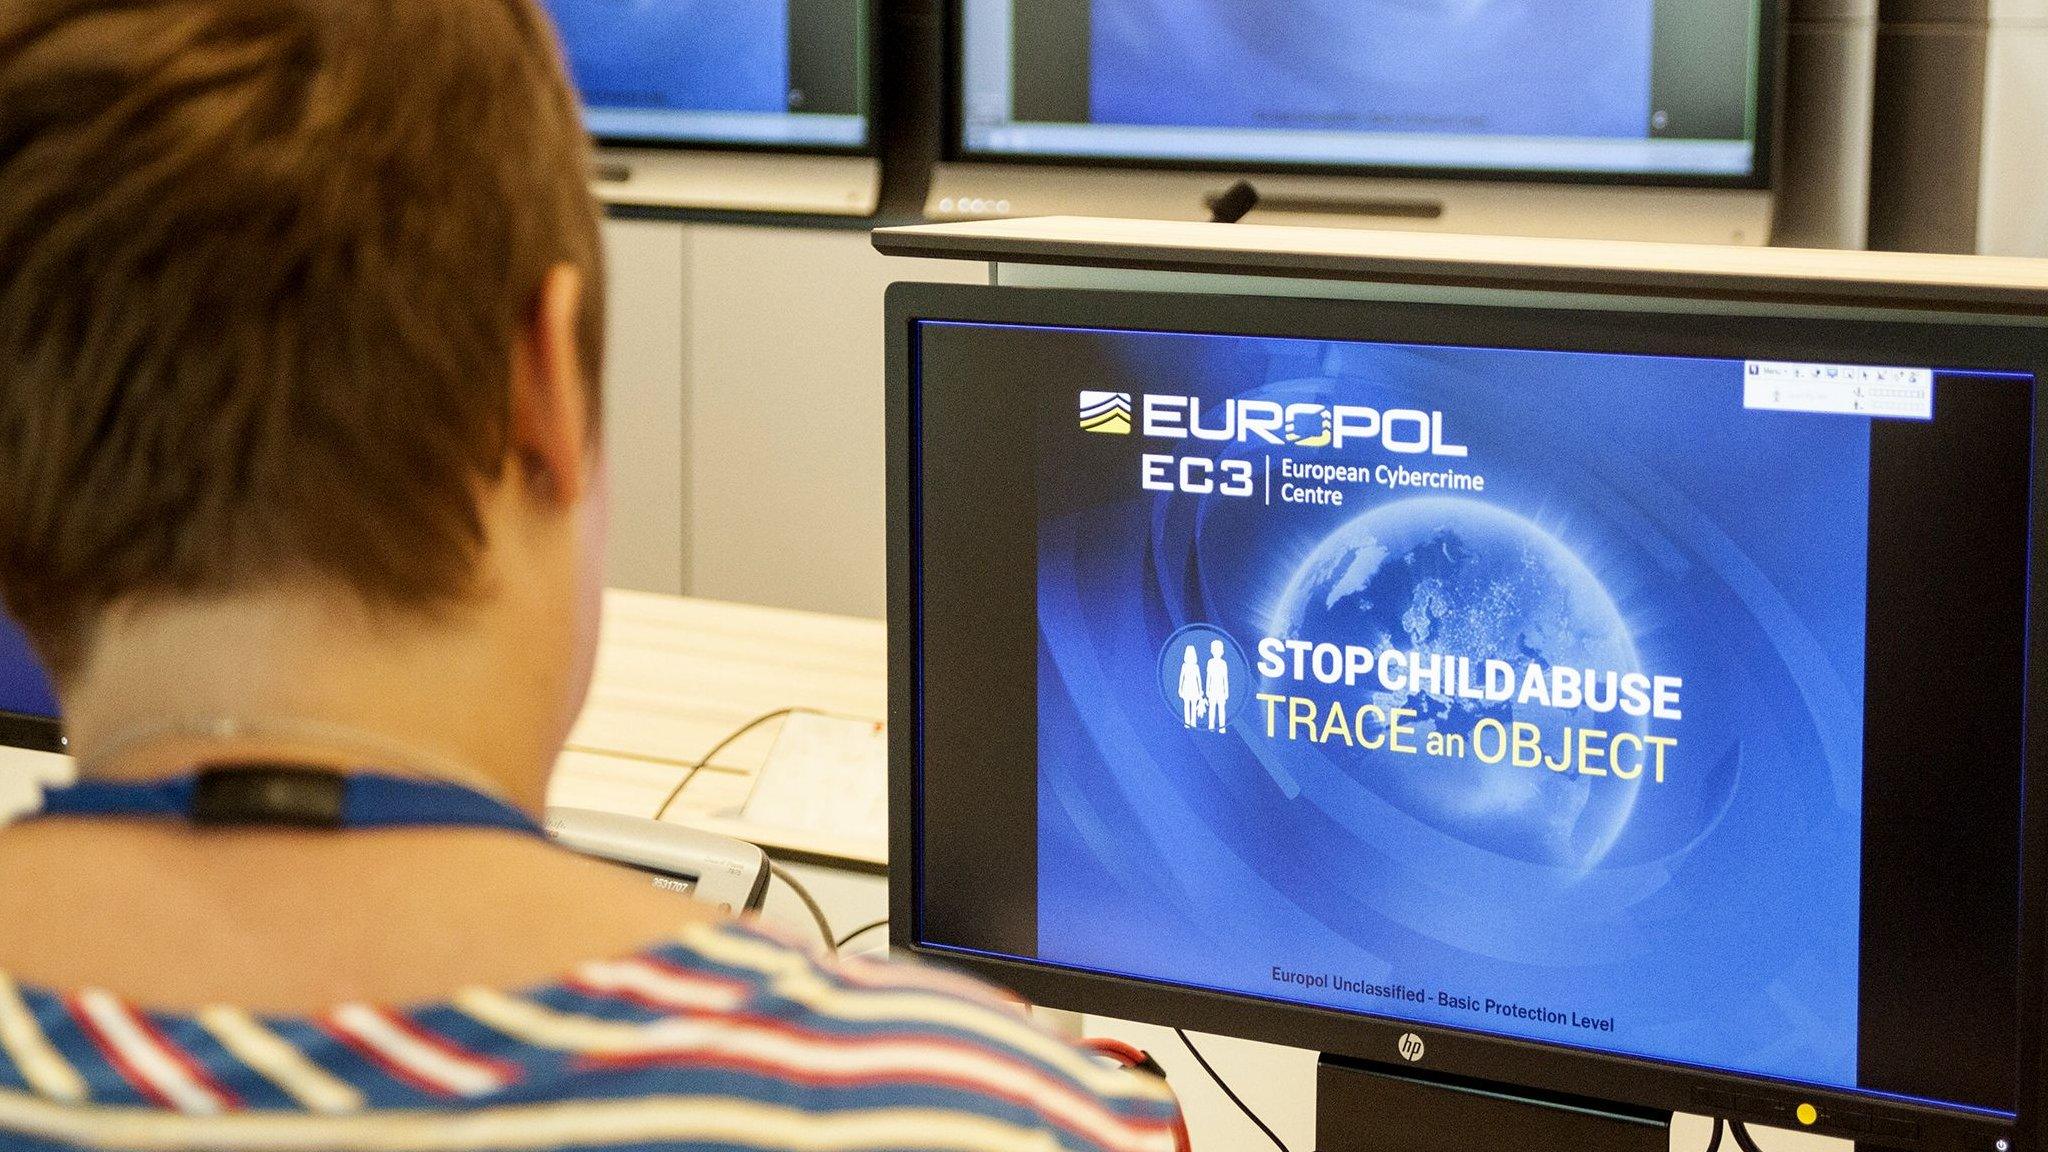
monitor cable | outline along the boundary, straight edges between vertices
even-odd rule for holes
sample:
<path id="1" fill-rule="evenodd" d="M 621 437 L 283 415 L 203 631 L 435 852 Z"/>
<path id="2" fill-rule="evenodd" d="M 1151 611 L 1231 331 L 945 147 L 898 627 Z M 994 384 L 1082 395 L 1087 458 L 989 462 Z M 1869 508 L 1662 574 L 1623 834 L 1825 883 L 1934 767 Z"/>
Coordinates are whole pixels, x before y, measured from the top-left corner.
<path id="1" fill-rule="evenodd" d="M 1272 1128 L 1245 1103 L 1202 1054 L 1188 1034 L 1182 1028 L 1173 1028 L 1174 1033 L 1210 1079 L 1236 1108 L 1281 1152 L 1290 1152 L 1287 1146 Z"/>
<path id="2" fill-rule="evenodd" d="M 716 743 L 704 756 L 690 765 L 656 810 L 653 819 L 661 821 L 687 788 L 700 773 L 713 766 L 717 757 L 750 734 L 775 721 L 801 715 L 879 725 L 881 721 L 804 706 L 790 706 L 762 714 L 735 729 Z"/>
<path id="3" fill-rule="evenodd" d="M 837 951 L 837 945 L 828 920 L 821 906 L 805 886 L 782 866 L 771 858 L 768 864 L 771 876 L 780 881 L 795 894 L 807 910 L 819 932 L 823 945 L 835 955 Z"/>
<path id="4" fill-rule="evenodd" d="M 741 739 L 768 724 L 801 713 L 824 715 L 811 709 L 791 707 L 776 710 L 757 717 L 736 729 L 716 743 L 705 755 L 689 767 L 656 810 L 653 820 L 661 821 L 690 783 L 720 755 Z"/>
<path id="5" fill-rule="evenodd" d="M 1728 1121 L 1729 1129 L 1740 1152 L 1763 1152 L 1754 1138 L 1745 1122 L 1737 1121 Z"/>
<path id="6" fill-rule="evenodd" d="M 1724 1138 L 1731 1136 L 1739 1152 L 1764 1152 L 1745 1122 L 1727 1120 L 1715 1116 L 1710 1140 L 1704 1152 L 1721 1152 Z"/>
<path id="7" fill-rule="evenodd" d="M 875 930 L 887 927 L 890 923 L 889 918 L 883 918 L 864 925 L 849 932 L 839 938 L 834 944 L 835 951 L 843 949 L 855 940 Z"/>

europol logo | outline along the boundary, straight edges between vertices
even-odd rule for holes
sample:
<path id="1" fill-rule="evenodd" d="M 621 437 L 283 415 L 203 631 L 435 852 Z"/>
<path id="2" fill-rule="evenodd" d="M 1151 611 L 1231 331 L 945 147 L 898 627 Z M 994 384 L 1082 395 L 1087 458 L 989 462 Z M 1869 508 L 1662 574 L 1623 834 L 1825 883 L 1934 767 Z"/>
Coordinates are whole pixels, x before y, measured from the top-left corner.
<path id="1" fill-rule="evenodd" d="M 1305 422 L 1311 426 L 1305 433 L 1296 418 L 1287 419 L 1282 437 L 1286 442 L 1297 447 L 1312 448 L 1326 447 L 1332 443 L 1333 423 L 1331 412 L 1326 406 L 1308 414 Z"/>
<path id="2" fill-rule="evenodd" d="M 1132 402 L 1130 393 L 1082 391 L 1079 398 L 1079 421 L 1081 429 L 1088 432 L 1124 435 L 1132 430 Z"/>

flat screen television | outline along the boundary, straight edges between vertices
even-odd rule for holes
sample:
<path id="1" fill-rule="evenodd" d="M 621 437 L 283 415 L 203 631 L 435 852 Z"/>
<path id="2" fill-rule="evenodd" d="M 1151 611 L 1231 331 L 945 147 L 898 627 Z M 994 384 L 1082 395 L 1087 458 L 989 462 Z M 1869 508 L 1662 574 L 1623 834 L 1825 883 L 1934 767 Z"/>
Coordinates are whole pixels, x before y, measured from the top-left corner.
<path id="1" fill-rule="evenodd" d="M 864 154 L 873 151 L 870 115 L 872 75 L 868 0 L 546 0 L 561 35 L 572 76 L 584 102 L 589 130 L 602 144 L 637 147 L 740 148 Z"/>
<path id="2" fill-rule="evenodd" d="M 1249 1037 L 1485 1085 L 1774 1124 L 1903 1149 L 2038 1150 L 2047 817 L 2040 722 L 2043 490 L 2037 459 L 2048 342 L 2040 328 L 1936 319 L 1784 318 L 1673 304 L 1657 313 L 899 284 L 889 299 L 894 930 L 899 948 L 974 970 L 1055 1007 Z"/>
<path id="3" fill-rule="evenodd" d="M 18 626 L 0 615 L 0 745 L 55 752 L 64 750 L 58 705 L 48 679 Z"/>
<path id="4" fill-rule="evenodd" d="M 1768 188 L 1780 13 L 1773 0 L 1246 0 L 950 0 L 955 53 L 950 142 L 952 159 L 1287 172 Z"/>

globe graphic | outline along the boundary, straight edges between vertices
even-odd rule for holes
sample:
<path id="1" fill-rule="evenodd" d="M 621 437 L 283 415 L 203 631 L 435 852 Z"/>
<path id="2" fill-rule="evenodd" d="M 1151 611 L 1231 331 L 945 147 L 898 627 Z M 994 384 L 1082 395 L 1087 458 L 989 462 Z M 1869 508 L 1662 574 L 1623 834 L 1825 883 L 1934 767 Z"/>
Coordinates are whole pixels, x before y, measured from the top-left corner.
<path id="1" fill-rule="evenodd" d="M 1385 504 L 1336 529 L 1303 561 L 1282 600 L 1280 636 L 1288 639 L 1465 656 L 1477 661 L 1501 659 L 1520 671 L 1529 663 L 1623 673 L 1640 670 L 1631 636 L 1610 595 L 1581 560 L 1535 523 L 1490 505 L 1455 497 L 1420 497 Z M 1518 719 L 1541 726 L 1544 754 L 1556 757 L 1567 725 L 1643 734 L 1645 722 L 1625 714 L 1384 691 L 1375 675 L 1351 688 L 1273 680 L 1265 690 L 1306 692 L 1322 700 L 1415 709 L 1418 747 L 1434 732 L 1466 736 L 1466 756 L 1454 758 L 1354 749 L 1339 741 L 1313 749 L 1374 794 L 1450 837 L 1509 858 L 1573 869 L 1591 869 L 1613 848 L 1632 811 L 1642 782 L 1514 765 L 1511 759 L 1489 766 L 1470 754 L 1473 726 L 1490 716 L 1511 727 Z"/>

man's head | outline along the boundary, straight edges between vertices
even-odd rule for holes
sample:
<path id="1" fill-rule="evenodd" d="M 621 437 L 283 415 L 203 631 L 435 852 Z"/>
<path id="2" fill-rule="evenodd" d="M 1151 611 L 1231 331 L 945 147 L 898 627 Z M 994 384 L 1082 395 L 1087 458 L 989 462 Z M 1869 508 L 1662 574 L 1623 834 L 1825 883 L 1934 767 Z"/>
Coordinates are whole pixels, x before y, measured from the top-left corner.
<path id="1" fill-rule="evenodd" d="M 594 439 L 602 280 L 584 137 L 549 25 L 532 0 L 10 0 L 0 7 L 0 590 L 62 682 L 79 672 L 109 611 L 315 586 L 358 599 L 372 612 L 436 615 L 488 595 L 493 495 L 515 486 L 537 508 L 568 512 L 581 501 L 580 454 L 558 450 L 565 428 Z"/>

